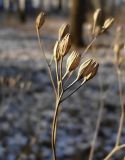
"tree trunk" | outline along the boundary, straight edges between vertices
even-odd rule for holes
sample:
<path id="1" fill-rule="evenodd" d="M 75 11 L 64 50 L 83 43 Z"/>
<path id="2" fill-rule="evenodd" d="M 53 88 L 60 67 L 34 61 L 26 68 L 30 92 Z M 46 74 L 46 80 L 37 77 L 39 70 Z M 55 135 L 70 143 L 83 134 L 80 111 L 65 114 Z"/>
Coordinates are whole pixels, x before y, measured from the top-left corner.
<path id="1" fill-rule="evenodd" d="M 71 31 L 73 44 L 76 46 L 80 46 L 84 45 L 84 43 L 82 37 L 82 25 L 86 20 L 86 14 L 88 5 L 87 4 L 87 0 L 73 0 L 71 11 Z"/>
<path id="2" fill-rule="evenodd" d="M 25 9 L 26 1 L 24 0 L 19 0 L 19 17 L 21 22 L 24 23 L 26 20 L 26 7 Z"/>
<path id="3" fill-rule="evenodd" d="M 58 0 L 58 10 L 61 11 L 62 9 L 62 0 Z"/>

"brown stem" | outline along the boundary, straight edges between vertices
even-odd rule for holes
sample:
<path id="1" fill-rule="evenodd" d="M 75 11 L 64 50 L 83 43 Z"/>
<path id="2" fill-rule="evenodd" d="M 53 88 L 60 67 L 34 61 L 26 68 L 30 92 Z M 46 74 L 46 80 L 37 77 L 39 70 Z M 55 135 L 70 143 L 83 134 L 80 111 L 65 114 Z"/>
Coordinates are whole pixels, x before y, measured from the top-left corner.
<path id="1" fill-rule="evenodd" d="M 123 145 L 122 145 L 115 147 L 114 148 L 106 157 L 105 159 L 104 157 L 104 160 L 108 160 L 117 152 L 125 148 L 125 144 Z"/>
<path id="2" fill-rule="evenodd" d="M 89 44 L 86 48 L 83 53 L 83 57 L 80 59 L 83 59 L 85 53 L 88 51 L 95 41 L 97 37 L 93 37 L 95 38 L 92 38 L 91 42 Z"/>
<path id="3" fill-rule="evenodd" d="M 39 30 L 36 28 L 38 40 L 40 48 L 45 60 L 47 65 L 48 71 L 52 85 L 54 90 L 55 96 L 57 96 L 57 92 L 56 89 L 52 75 L 51 67 L 50 66 L 48 60 L 47 62 L 47 58 L 41 44 L 40 35 Z"/>
<path id="4" fill-rule="evenodd" d="M 124 123 L 125 112 L 124 108 L 123 97 L 122 90 L 121 77 L 121 73 L 119 67 L 118 69 L 118 65 L 116 69 L 117 69 L 118 84 L 119 90 L 120 105 L 121 107 L 121 114 L 119 126 L 117 137 L 116 142 L 116 146 L 118 146 L 120 142 L 122 132 Z"/>
<path id="5" fill-rule="evenodd" d="M 78 90 L 79 90 L 86 81 L 84 81 L 75 89 L 68 95 L 61 100 L 61 103 L 67 99 L 72 95 Z M 66 90 L 65 89 L 65 91 L 66 91 Z"/>
<path id="6" fill-rule="evenodd" d="M 92 160 L 94 156 L 95 147 L 96 143 L 99 130 L 101 123 L 102 117 L 104 106 L 104 102 L 103 91 L 102 80 L 100 75 L 99 76 L 100 91 L 100 107 L 97 120 L 96 127 L 93 139 L 92 144 L 92 145 L 89 156 L 89 160 Z"/>
<path id="7" fill-rule="evenodd" d="M 62 96 L 63 96 L 63 92 L 59 95 L 61 96 L 57 98 L 56 106 L 53 119 L 52 128 L 52 136 L 51 141 L 52 145 L 53 159 L 54 160 L 58 159 L 56 157 L 56 137 L 57 123 L 59 110 Z"/>

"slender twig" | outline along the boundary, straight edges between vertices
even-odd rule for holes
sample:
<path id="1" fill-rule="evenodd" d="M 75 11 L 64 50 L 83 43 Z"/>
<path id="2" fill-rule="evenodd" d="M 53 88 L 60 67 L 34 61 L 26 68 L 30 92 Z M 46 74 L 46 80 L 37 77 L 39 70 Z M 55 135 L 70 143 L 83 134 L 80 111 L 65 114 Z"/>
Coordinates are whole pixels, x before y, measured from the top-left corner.
<path id="1" fill-rule="evenodd" d="M 83 59 L 85 53 L 87 53 L 87 52 L 93 44 L 97 38 L 96 36 L 94 37 L 93 37 L 91 41 L 87 47 L 85 49 L 83 53 L 83 57 L 80 59 Z"/>
<path id="2" fill-rule="evenodd" d="M 88 160 L 93 160 L 94 156 L 95 149 L 97 140 L 97 138 L 101 124 L 103 111 L 104 109 L 104 97 L 103 84 L 103 80 L 100 74 L 98 75 L 99 87 L 100 92 L 99 96 L 100 94 L 99 100 L 100 102 L 98 115 L 97 119 L 96 126 L 93 138 L 91 147 Z M 99 62 L 98 55 L 97 57 L 97 53 L 94 52 L 95 59 L 98 59 Z M 102 63 L 101 61 L 100 63 Z"/>
<path id="3" fill-rule="evenodd" d="M 57 97 L 55 98 L 58 98 L 59 94 L 59 85 L 58 84 L 60 80 L 59 79 L 59 73 L 58 69 L 59 65 L 58 67 L 58 63 L 59 62 L 55 61 L 55 67 L 56 65 L 55 69 L 56 67 L 56 73 L 57 85 Z"/>
<path id="4" fill-rule="evenodd" d="M 121 79 L 121 72 L 119 68 L 117 67 L 119 66 L 116 66 L 117 72 L 118 83 L 119 91 L 120 104 L 121 108 L 121 114 L 119 126 L 117 137 L 116 142 L 116 146 L 118 146 L 120 142 L 122 132 L 123 128 L 125 113 L 125 112 L 123 100 L 122 88 Z"/>
<path id="5" fill-rule="evenodd" d="M 52 147 L 53 155 L 53 160 L 54 160 L 58 159 L 56 157 L 56 137 L 57 123 L 59 110 L 61 102 L 61 99 L 63 95 L 63 91 L 60 96 L 61 97 L 58 97 L 56 104 L 56 106 L 53 119 L 52 128 L 52 141 L 51 139 L 52 143 Z"/>
<path id="6" fill-rule="evenodd" d="M 57 92 L 56 89 L 52 75 L 51 67 L 50 66 L 48 60 L 47 62 L 47 58 L 44 51 L 42 46 L 41 43 L 39 30 L 36 28 L 38 40 L 40 48 L 46 62 L 49 74 L 52 85 L 54 90 L 55 96 L 57 96 Z"/>
<path id="7" fill-rule="evenodd" d="M 87 81 L 83 81 L 79 86 L 68 95 L 61 100 L 61 103 L 67 99 L 72 95 L 79 89 L 83 86 L 82 85 Z"/>
<path id="8" fill-rule="evenodd" d="M 99 78 L 100 90 L 100 107 L 97 120 L 96 127 L 93 139 L 92 144 L 91 151 L 90 149 L 89 159 L 87 160 L 92 160 L 94 156 L 95 147 L 96 143 L 99 130 L 101 123 L 102 117 L 104 106 L 104 102 L 103 89 L 101 76 L 99 74 Z"/>
<path id="9" fill-rule="evenodd" d="M 74 85 L 78 80 L 79 79 L 75 79 L 68 87 L 63 90 L 66 91 Z"/>
<path id="10" fill-rule="evenodd" d="M 109 158 L 112 158 L 110 157 L 118 151 L 124 148 L 125 148 L 125 144 L 124 144 L 120 146 L 119 147 L 120 142 L 123 129 L 124 120 L 125 116 L 125 112 L 123 100 L 122 88 L 121 77 L 121 71 L 119 67 L 119 65 L 117 62 L 115 65 L 117 74 L 118 82 L 119 95 L 120 101 L 121 111 L 121 115 L 119 125 L 118 132 L 116 140 L 116 142 L 115 146 L 112 150 L 107 156 L 104 160 L 109 160 Z"/>
<path id="11" fill-rule="evenodd" d="M 62 78 L 62 80 L 65 80 L 66 76 L 67 78 L 68 72 L 65 72 L 65 73 Z"/>
<path id="12" fill-rule="evenodd" d="M 63 78 L 62 73 L 62 69 L 63 61 L 63 57 L 61 57 L 60 64 L 60 82 L 61 92 L 63 89 L 63 87 L 62 76 Z"/>
<path id="13" fill-rule="evenodd" d="M 65 88 L 65 84 L 68 82 L 74 71 L 73 71 L 71 72 L 70 72 L 68 76 L 63 85 L 64 85 Z M 65 79 L 65 78 L 64 77 L 64 79 Z"/>
<path id="14" fill-rule="evenodd" d="M 52 54 L 49 64 L 50 68 L 54 59 L 54 56 Z"/>
<path id="15" fill-rule="evenodd" d="M 108 160 L 116 153 L 121 150 L 125 148 L 125 143 L 124 145 L 116 146 L 104 159 L 104 160 Z"/>

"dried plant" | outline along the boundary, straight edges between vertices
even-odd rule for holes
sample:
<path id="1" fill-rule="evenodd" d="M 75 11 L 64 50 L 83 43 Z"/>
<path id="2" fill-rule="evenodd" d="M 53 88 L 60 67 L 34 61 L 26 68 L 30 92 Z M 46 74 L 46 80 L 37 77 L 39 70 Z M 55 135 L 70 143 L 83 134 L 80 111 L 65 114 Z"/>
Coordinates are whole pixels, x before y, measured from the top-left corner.
<path id="1" fill-rule="evenodd" d="M 125 149 L 125 144 L 122 144 L 121 146 L 121 139 L 123 128 L 125 116 L 125 108 L 123 100 L 122 82 L 122 71 L 121 67 L 123 60 L 123 58 L 120 53 L 121 53 L 121 49 L 123 48 L 123 44 L 120 42 L 121 34 L 121 27 L 118 27 L 117 30 L 115 43 L 113 48 L 114 50 L 115 63 L 114 64 L 116 70 L 117 76 L 118 85 L 119 95 L 121 110 L 121 114 L 120 118 L 118 131 L 117 134 L 116 142 L 115 146 L 112 150 L 107 156 L 104 160 L 108 160 L 117 152 L 123 149 L 124 147 Z"/>
<path id="2" fill-rule="evenodd" d="M 40 48 L 43 54 L 43 56 L 46 62 L 51 82 L 54 90 L 56 101 L 55 109 L 53 118 L 52 129 L 52 135 L 51 139 L 53 156 L 53 160 L 57 160 L 56 153 L 56 135 L 58 120 L 58 116 L 61 104 L 72 95 L 81 87 L 88 81 L 92 79 L 96 74 L 98 70 L 99 65 L 98 61 L 97 63 L 94 59 L 88 59 L 87 61 L 83 62 L 83 57 L 76 51 L 75 50 L 71 52 L 67 59 L 67 55 L 69 52 L 72 44 L 71 39 L 70 31 L 70 27 L 68 24 L 64 24 L 59 30 L 58 37 L 59 37 L 56 43 L 55 44 L 52 57 L 50 62 L 48 61 L 43 49 L 41 42 L 40 35 L 40 30 L 45 20 L 45 14 L 41 12 L 36 19 L 36 29 Z M 92 34 L 93 36 L 91 41 L 84 51 L 83 54 L 84 55 L 92 45 L 98 36 L 102 34 L 111 26 L 114 21 L 114 19 L 112 18 L 108 18 L 101 27 L 98 27 L 97 24 L 98 20 L 100 17 L 99 15 L 102 9 L 98 9 L 94 14 L 93 19 L 94 20 Z M 100 112 L 98 122 L 97 120 L 96 132 L 94 137 L 92 149 L 90 155 L 89 160 L 92 160 L 93 158 L 95 145 L 98 132 L 100 125 L 102 110 Z M 51 65 L 53 61 L 54 59 L 55 64 L 56 78 L 56 82 L 54 82 L 52 73 L 51 69 Z M 121 149 L 125 147 L 124 145 L 122 145 L 117 147 L 111 152 L 109 154 L 104 160 L 108 160 L 108 157 L 114 153 L 114 151 Z M 71 77 L 74 71 L 78 72 L 76 78 L 71 82 L 69 84 L 69 77 Z M 65 58 L 65 56 L 67 60 L 66 64 L 65 73 L 63 73 L 63 63 Z M 70 92 L 70 88 L 75 88 L 71 91 Z M 77 86 L 75 85 L 77 82 Z M 78 71 L 77 70 L 78 67 Z"/>
<path id="3" fill-rule="evenodd" d="M 89 158 L 87 159 L 92 160 L 93 160 L 94 156 L 95 148 L 98 134 L 101 124 L 102 117 L 104 106 L 104 100 L 103 89 L 102 78 L 99 74 L 98 79 L 99 77 L 100 96 L 100 105 L 97 118 L 96 126 L 94 134 L 92 141 L 92 143 L 90 151 Z M 100 35 L 104 33 L 105 33 L 105 32 L 113 23 L 114 22 L 114 18 L 107 18 L 102 26 L 100 26 L 98 25 L 101 20 L 102 17 L 100 16 L 102 16 L 101 13 L 102 12 L 100 8 L 98 9 L 97 9 L 93 15 L 93 21 L 92 32 L 92 36 L 95 37 L 94 39 L 97 39 L 95 38 Z M 95 53 L 96 57 L 98 56 Z"/>
<path id="4" fill-rule="evenodd" d="M 67 60 L 65 72 L 63 75 L 63 64 L 64 58 L 68 53 L 71 47 L 71 36 L 69 33 L 69 31 L 70 29 L 68 24 L 62 26 L 59 30 L 59 38 L 54 47 L 52 59 L 54 59 L 55 64 L 56 76 L 56 80 L 57 78 L 56 84 L 54 83 L 53 76 L 51 70 L 51 63 L 49 63 L 44 52 L 43 48 L 41 44 L 40 35 L 40 29 L 42 26 L 45 19 L 44 13 L 40 13 L 36 19 L 36 28 L 39 44 L 45 60 L 46 61 L 50 77 L 54 90 L 56 99 L 56 103 L 54 115 L 53 119 L 52 130 L 52 146 L 53 156 L 53 160 L 55 160 L 57 159 L 56 154 L 56 134 L 58 117 L 59 109 L 61 104 L 74 93 L 84 84 L 95 76 L 98 70 L 99 65 L 95 60 L 91 59 L 85 62 L 82 62 L 82 59 L 80 55 L 77 51 L 73 51 L 69 56 L 67 59 Z M 80 66 L 78 70 L 78 73 L 76 79 L 68 85 L 67 84 L 68 75 L 69 77 L 71 73 L 71 72 L 75 71 L 78 66 Z M 70 93 L 70 88 L 74 87 L 75 83 L 76 83 L 79 82 L 77 87 L 72 91 Z M 88 46 L 86 51 L 90 48 Z"/>

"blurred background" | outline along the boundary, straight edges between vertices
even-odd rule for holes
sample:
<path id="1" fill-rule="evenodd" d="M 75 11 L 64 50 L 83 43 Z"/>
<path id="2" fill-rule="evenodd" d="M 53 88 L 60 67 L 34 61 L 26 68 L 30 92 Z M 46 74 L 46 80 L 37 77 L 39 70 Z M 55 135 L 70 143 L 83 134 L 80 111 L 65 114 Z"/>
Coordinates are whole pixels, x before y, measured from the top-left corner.
<path id="1" fill-rule="evenodd" d="M 72 41 L 75 48 L 82 54 L 85 48 L 90 42 L 92 38 L 91 32 L 93 21 L 93 13 L 98 8 L 102 8 L 102 17 L 100 25 L 104 23 L 105 19 L 109 17 L 115 17 L 115 24 L 106 33 L 98 37 L 98 38 L 89 51 L 85 54 L 85 59 L 89 57 L 98 59 L 100 66 L 98 74 L 94 79 L 89 82 L 69 99 L 63 103 L 59 118 L 59 122 L 57 134 L 57 157 L 61 160 L 87 160 L 90 150 L 100 108 L 102 105 L 101 126 L 99 131 L 95 149 L 94 160 L 99 160 L 104 158 L 115 145 L 117 131 L 119 126 L 120 112 L 119 95 L 117 79 L 117 75 L 114 66 L 114 57 L 113 46 L 115 42 L 118 28 L 121 27 L 121 33 L 119 41 L 124 44 L 125 40 L 125 0 L 40 0 L 0 0 L 0 160 L 48 160 L 52 159 L 51 142 L 51 127 L 54 110 L 55 101 L 51 85 L 44 60 L 40 51 L 35 30 L 35 18 L 42 9 L 46 14 L 46 21 L 41 31 L 41 41 L 48 59 L 51 59 L 55 42 L 58 38 L 58 31 L 63 23 L 69 23 L 71 26 Z M 122 160 L 125 156 L 125 151 L 122 150 L 115 155 L 112 160 Z M 123 62 L 122 69 L 122 83 L 123 95 L 125 91 L 125 67 Z M 125 126 L 123 129 L 122 143 L 125 143 Z M 123 47 L 121 51 L 124 61 L 125 57 L 125 51 Z M 54 74 L 54 65 L 52 65 L 53 69 Z"/>

